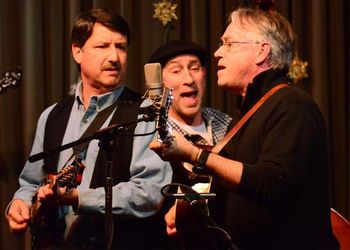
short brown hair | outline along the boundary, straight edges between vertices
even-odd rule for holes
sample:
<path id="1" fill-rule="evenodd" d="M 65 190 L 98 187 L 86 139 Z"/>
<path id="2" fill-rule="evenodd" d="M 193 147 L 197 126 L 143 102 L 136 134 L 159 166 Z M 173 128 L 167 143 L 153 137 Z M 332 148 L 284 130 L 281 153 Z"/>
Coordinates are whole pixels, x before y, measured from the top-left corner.
<path id="1" fill-rule="evenodd" d="M 83 47 L 85 43 L 91 35 L 93 31 L 94 25 L 95 23 L 99 23 L 106 27 L 123 35 L 127 37 L 127 44 L 130 45 L 131 35 L 129 26 L 125 19 L 119 15 L 114 13 L 111 13 L 103 9 L 91 9 L 79 15 L 75 20 L 73 28 L 71 34 L 71 44 L 74 44 L 79 47 Z"/>

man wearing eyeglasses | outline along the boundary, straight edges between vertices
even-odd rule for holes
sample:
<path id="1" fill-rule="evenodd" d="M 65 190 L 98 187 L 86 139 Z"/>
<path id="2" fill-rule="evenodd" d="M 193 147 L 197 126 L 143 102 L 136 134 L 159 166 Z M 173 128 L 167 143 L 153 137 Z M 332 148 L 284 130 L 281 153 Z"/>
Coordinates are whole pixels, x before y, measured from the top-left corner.
<path id="1" fill-rule="evenodd" d="M 294 35 L 289 22 L 276 12 L 265 12 L 261 10 L 244 8 L 231 12 L 229 25 L 221 38 L 222 44 L 213 55 L 218 61 L 218 86 L 242 96 L 243 100 L 239 111 L 242 117 L 268 92 L 276 86 L 284 86 L 270 96 L 250 118 L 219 154 L 197 148 L 175 132 L 172 140 L 162 143 L 155 141 L 149 146 L 166 160 L 187 161 L 197 166 L 198 172 L 210 174 L 227 195 L 224 203 L 216 204 L 217 211 L 212 211 L 211 215 L 230 235 L 234 244 L 240 249 L 339 249 L 339 245 L 332 232 L 330 221 L 330 202 L 328 184 L 327 134 L 322 114 L 312 99 L 297 86 L 293 86 L 287 76 L 292 57 Z M 176 235 L 176 230 L 173 215 L 169 213 L 166 218 L 169 235 Z"/>

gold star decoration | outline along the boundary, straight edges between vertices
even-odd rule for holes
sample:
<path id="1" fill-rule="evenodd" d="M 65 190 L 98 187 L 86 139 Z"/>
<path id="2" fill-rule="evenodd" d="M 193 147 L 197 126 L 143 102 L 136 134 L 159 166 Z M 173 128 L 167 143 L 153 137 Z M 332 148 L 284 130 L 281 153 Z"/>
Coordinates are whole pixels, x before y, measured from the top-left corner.
<path id="1" fill-rule="evenodd" d="M 175 13 L 176 7 L 177 9 L 177 4 L 172 4 L 171 1 L 166 0 L 162 0 L 162 1 L 157 3 L 153 3 L 154 8 L 154 13 L 153 18 L 157 19 L 165 26 L 173 20 L 177 20 L 178 18 Z"/>
<path id="2" fill-rule="evenodd" d="M 308 62 L 300 60 L 298 56 L 298 54 L 296 54 L 291 64 L 288 75 L 290 77 L 295 81 L 293 82 L 297 82 L 302 79 L 308 77 L 307 69 L 308 65 Z"/>

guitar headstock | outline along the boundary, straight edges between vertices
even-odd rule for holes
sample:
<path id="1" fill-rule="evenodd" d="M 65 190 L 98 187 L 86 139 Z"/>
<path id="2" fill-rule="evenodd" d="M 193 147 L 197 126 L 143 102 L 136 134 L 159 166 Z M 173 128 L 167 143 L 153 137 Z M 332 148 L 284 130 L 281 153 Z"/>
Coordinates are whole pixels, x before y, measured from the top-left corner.
<path id="1" fill-rule="evenodd" d="M 65 187 L 70 188 L 68 189 L 74 188 L 81 183 L 83 171 L 84 171 L 85 167 L 80 158 L 76 158 L 71 165 L 68 165 L 62 168 L 56 176 L 55 179 L 55 185 L 59 187 Z"/>
<path id="2" fill-rule="evenodd" d="M 171 137 L 171 133 L 169 124 L 168 123 L 168 112 L 173 99 L 172 93 L 172 89 L 168 88 L 164 88 L 163 91 L 162 99 L 160 103 L 159 111 L 159 115 L 157 123 L 158 135 L 160 140 L 165 141 L 170 137 Z"/>
<path id="3" fill-rule="evenodd" d="M 9 89 L 17 87 L 21 82 L 22 76 L 22 72 L 20 67 L 10 71 L 5 72 L 2 77 L 0 81 L 0 94 L 2 94 L 6 92 Z"/>

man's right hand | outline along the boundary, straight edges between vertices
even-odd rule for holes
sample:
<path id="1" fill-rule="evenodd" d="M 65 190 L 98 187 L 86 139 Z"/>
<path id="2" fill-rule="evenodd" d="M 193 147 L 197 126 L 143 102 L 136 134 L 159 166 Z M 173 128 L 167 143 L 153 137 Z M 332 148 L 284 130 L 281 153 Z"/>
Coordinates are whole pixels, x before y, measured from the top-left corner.
<path id="1" fill-rule="evenodd" d="M 176 236 L 177 234 L 176 226 L 175 221 L 175 216 L 176 210 L 175 205 L 171 207 L 164 217 L 165 223 L 166 221 L 166 226 L 167 234 L 170 236 Z"/>
<path id="2" fill-rule="evenodd" d="M 18 199 L 15 199 L 11 204 L 6 216 L 7 219 L 9 224 L 10 231 L 16 234 L 21 233 L 25 231 L 28 225 L 28 223 L 30 219 L 29 208 L 27 204 L 22 200 Z"/>

